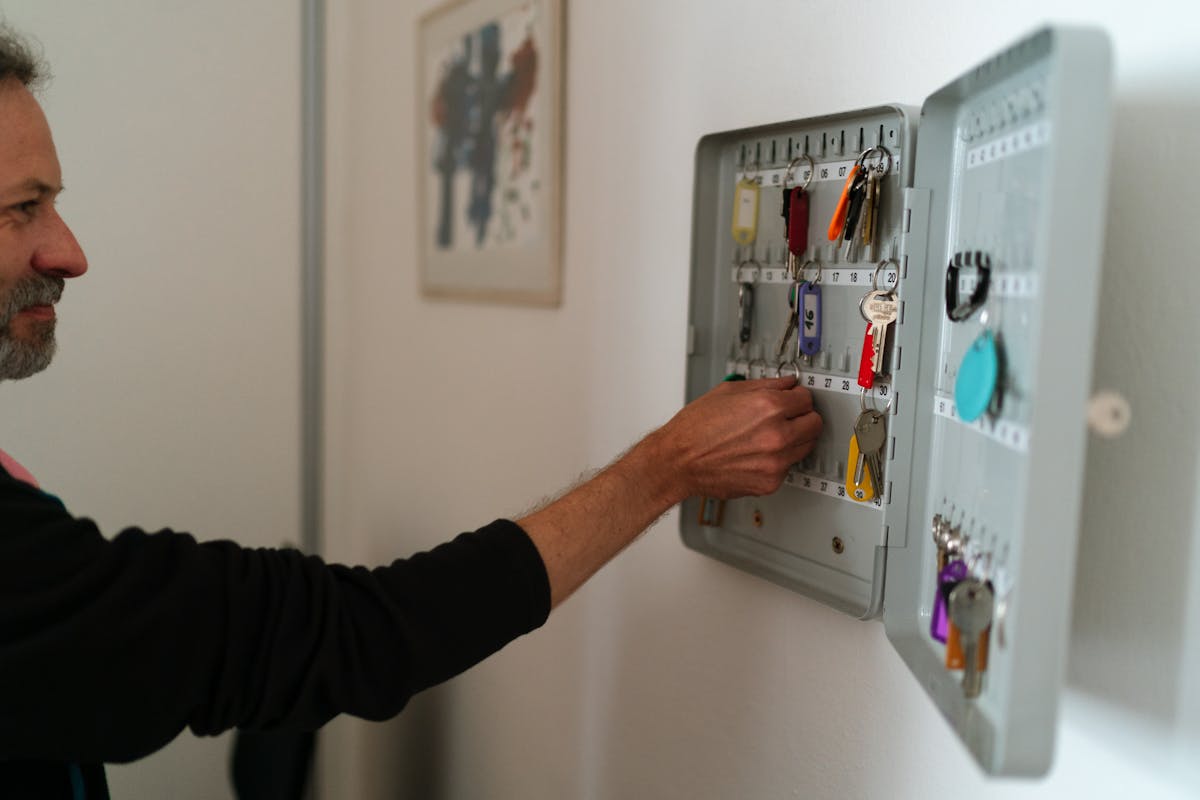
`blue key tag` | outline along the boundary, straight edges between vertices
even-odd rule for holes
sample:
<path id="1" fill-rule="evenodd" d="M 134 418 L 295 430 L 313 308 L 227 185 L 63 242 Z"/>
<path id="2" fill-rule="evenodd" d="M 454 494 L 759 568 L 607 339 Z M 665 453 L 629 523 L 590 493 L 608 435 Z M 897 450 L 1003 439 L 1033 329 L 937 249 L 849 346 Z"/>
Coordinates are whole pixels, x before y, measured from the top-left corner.
<path id="1" fill-rule="evenodd" d="M 973 422 L 983 416 L 991 406 L 1000 378 L 1000 357 L 996 340 L 992 330 L 984 330 L 971 345 L 963 359 L 958 372 L 955 388 L 955 401 L 959 417 L 966 422 Z"/>
<path id="2" fill-rule="evenodd" d="M 797 310 L 799 317 L 799 352 L 807 356 L 813 356 L 821 350 L 821 337 L 822 313 L 821 292 L 819 286 L 809 281 L 805 281 L 799 291 Z"/>

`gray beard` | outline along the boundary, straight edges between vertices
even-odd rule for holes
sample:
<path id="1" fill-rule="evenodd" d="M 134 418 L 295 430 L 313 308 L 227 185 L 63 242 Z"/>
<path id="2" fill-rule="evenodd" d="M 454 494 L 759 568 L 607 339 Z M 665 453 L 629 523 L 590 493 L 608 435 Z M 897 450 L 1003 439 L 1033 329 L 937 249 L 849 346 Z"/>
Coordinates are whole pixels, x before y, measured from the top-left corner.
<path id="1" fill-rule="evenodd" d="M 23 379 L 43 370 L 49 365 L 56 350 L 55 329 L 55 320 L 43 320 L 34 322 L 31 327 L 31 334 L 28 338 L 18 339 L 13 335 L 12 321 L 22 309 L 34 305 L 56 303 L 61 296 L 64 284 L 64 279 L 38 275 L 26 278 L 15 284 L 6 296 L 0 297 L 0 381 Z"/>

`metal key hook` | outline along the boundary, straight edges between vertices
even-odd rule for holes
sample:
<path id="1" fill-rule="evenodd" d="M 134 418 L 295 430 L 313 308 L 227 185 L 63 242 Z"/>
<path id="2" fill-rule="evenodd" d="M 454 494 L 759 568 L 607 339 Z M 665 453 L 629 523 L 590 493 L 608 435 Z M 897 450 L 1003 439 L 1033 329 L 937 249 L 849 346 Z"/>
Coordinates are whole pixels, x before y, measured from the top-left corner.
<path id="1" fill-rule="evenodd" d="M 794 171 L 797 165 L 802 161 L 807 161 L 810 167 L 809 174 L 803 185 L 800 187 L 802 191 L 807 191 L 815 173 L 815 163 L 811 156 L 806 153 L 804 153 L 790 161 L 786 169 L 783 181 L 783 188 L 789 188 L 789 182 L 794 181 Z"/>
<path id="2" fill-rule="evenodd" d="M 753 281 L 757 281 L 761 275 L 762 267 L 760 263 L 755 258 L 751 257 L 742 260 L 738 265 L 738 270 L 739 274 L 744 267 L 751 266 L 754 268 L 755 272 L 754 271 Z"/>
<path id="3" fill-rule="evenodd" d="M 822 269 L 820 261 L 815 259 L 808 259 L 801 267 L 799 271 L 799 280 L 806 281 L 805 274 L 808 269 L 809 265 L 814 265 L 816 272 L 816 279 L 807 281 L 810 285 L 815 286 L 820 282 L 822 275 Z"/>
<path id="4" fill-rule="evenodd" d="M 856 161 L 857 165 L 861 168 L 865 168 L 867 159 L 871 157 L 873 153 L 880 153 L 880 161 L 878 167 L 883 167 L 885 157 L 886 159 L 886 168 L 880 170 L 882 175 L 886 175 L 890 173 L 893 165 L 893 159 L 892 155 L 888 149 L 881 145 L 875 145 L 863 151 Z"/>
<path id="5" fill-rule="evenodd" d="M 864 386 L 860 391 L 860 409 L 865 415 L 868 411 L 866 400 L 868 390 Z M 893 404 L 894 396 L 888 398 L 884 408 L 881 413 L 885 415 L 885 416 L 890 415 Z M 875 406 L 873 402 L 871 406 Z"/>

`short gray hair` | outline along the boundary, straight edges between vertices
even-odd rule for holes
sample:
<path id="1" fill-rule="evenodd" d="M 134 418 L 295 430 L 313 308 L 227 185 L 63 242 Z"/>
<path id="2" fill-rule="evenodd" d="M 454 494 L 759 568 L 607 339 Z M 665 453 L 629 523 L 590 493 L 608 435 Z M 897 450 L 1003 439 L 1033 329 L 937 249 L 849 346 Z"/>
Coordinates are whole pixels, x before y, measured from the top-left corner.
<path id="1" fill-rule="evenodd" d="M 42 59 L 36 54 L 28 41 L 5 23 L 0 23 L 0 83 L 13 78 L 28 88 L 36 88 L 49 77 L 48 70 Z"/>

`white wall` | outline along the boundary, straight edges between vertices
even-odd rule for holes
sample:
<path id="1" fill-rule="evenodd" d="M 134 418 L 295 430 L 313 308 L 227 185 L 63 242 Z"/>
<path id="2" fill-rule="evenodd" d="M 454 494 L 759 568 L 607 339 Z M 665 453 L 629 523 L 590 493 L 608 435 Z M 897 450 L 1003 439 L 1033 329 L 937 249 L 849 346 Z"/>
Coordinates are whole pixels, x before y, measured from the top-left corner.
<path id="1" fill-rule="evenodd" d="M 42 98 L 56 138 L 67 187 L 60 206 L 91 259 L 90 273 L 69 284 L 60 307 L 60 353 L 50 371 L 26 382 L 0 384 L 0 445 L 23 461 L 78 514 L 95 517 L 110 535 L 125 525 L 185 529 L 203 538 L 229 538 L 264 547 L 299 538 L 299 4 L 133 0 L 109 3 L 3 0 L 0 10 L 15 27 L 40 39 L 56 76 Z M 114 797 L 218 798 L 230 796 L 225 764 L 231 736 L 200 741 L 185 733 L 176 743 L 144 762 L 109 769 Z"/>
<path id="2" fill-rule="evenodd" d="M 424 302 L 415 270 L 414 20 L 431 4 L 349 0 L 331 6 L 331 250 L 339 267 L 331 277 L 330 553 L 353 560 L 385 560 L 509 513 L 607 460 L 674 410 L 682 399 L 693 147 L 703 133 L 897 101 L 913 103 L 1048 17 L 1102 24 L 1114 38 L 1117 61 L 1114 165 L 1096 381 L 1130 396 L 1137 416 L 1128 437 L 1091 443 L 1068 682 L 1055 769 L 1044 782 L 985 781 L 887 643 L 881 625 L 861 623 L 682 548 L 672 514 L 568 604 L 542 629 L 453 683 L 420 697 L 395 724 L 337 723 L 325 738 L 325 797 L 519 798 L 1036 797 L 1178 797 L 1200 791 L 1200 522 L 1197 418 L 1189 411 L 1200 383 L 1192 326 L 1193 232 L 1200 183 L 1185 176 L 1200 125 L 1200 16 L 1192 2 L 915 2 L 588 0 L 568 3 L 565 302 L 558 312 Z"/>

